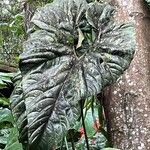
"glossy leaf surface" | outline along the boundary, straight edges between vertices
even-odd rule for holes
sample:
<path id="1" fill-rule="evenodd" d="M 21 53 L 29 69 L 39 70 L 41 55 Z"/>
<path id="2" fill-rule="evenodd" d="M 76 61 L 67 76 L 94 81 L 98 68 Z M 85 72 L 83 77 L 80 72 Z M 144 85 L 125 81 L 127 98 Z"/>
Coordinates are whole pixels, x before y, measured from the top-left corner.
<path id="1" fill-rule="evenodd" d="M 79 105 L 79 101 L 99 93 L 104 87 L 116 81 L 119 76 L 127 69 L 133 57 L 135 45 L 134 27 L 129 24 L 123 24 L 119 25 L 115 23 L 112 18 L 114 10 L 109 4 L 102 4 L 97 2 L 88 4 L 85 0 L 55 0 L 54 2 L 42 8 L 38 9 L 31 21 L 40 29 L 31 34 L 30 38 L 24 43 L 24 51 L 20 58 L 20 74 L 15 78 L 16 86 L 11 98 L 13 113 L 16 119 L 17 124 L 20 131 L 20 139 L 23 143 L 27 142 L 30 150 L 48 150 L 54 148 L 61 143 L 63 138 L 66 134 L 67 130 L 73 126 L 80 113 Z"/>

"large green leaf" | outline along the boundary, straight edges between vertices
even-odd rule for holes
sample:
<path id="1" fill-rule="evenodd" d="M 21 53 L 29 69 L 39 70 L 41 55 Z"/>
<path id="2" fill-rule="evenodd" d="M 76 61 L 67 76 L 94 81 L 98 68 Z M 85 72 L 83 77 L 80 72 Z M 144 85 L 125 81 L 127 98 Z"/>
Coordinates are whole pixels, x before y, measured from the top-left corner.
<path id="1" fill-rule="evenodd" d="M 55 0 L 54 2 L 42 8 L 38 9 L 31 21 L 40 29 L 31 34 L 30 38 L 24 43 L 24 49 L 23 53 L 20 57 L 20 74 L 16 78 L 16 86 L 11 98 L 13 113 L 16 119 L 17 124 L 20 131 L 20 139 L 24 145 L 27 140 L 29 150 L 46 150 L 54 148 L 56 145 L 60 144 L 68 129 L 70 129 L 74 124 L 80 113 L 79 105 L 79 101 L 99 93 L 104 87 L 116 81 L 119 76 L 127 69 L 133 57 L 135 45 L 135 36 L 134 27 L 129 24 L 123 24 L 119 25 L 113 21 L 112 17 L 114 9 L 109 5 L 96 2 L 88 4 L 85 0 Z"/>
<path id="2" fill-rule="evenodd" d="M 6 73 L 0 72 L 0 89 L 5 88 L 3 87 L 7 87 L 7 84 L 12 83 L 11 78 L 15 75 L 12 73 Z"/>

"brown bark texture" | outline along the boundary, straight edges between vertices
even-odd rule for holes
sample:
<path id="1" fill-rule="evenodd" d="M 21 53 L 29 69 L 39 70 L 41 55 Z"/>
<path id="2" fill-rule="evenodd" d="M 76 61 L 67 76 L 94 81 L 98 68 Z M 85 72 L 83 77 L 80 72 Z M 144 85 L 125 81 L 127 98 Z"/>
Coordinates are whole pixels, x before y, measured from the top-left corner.
<path id="1" fill-rule="evenodd" d="M 0 72 L 16 72 L 17 70 L 17 66 L 15 66 L 8 64 L 0 62 Z"/>
<path id="2" fill-rule="evenodd" d="M 115 0 L 115 6 L 117 9 L 116 17 L 119 22 L 129 22 L 129 21 L 134 23 L 136 27 L 136 36 L 137 42 L 135 55 L 130 67 L 124 74 L 120 79 L 118 79 L 117 83 L 107 89 L 105 95 L 107 98 L 107 106 L 109 100 L 109 110 L 110 126 L 111 124 L 110 130 L 114 147 L 118 148 L 122 150 L 150 150 L 150 10 L 143 0 Z"/>

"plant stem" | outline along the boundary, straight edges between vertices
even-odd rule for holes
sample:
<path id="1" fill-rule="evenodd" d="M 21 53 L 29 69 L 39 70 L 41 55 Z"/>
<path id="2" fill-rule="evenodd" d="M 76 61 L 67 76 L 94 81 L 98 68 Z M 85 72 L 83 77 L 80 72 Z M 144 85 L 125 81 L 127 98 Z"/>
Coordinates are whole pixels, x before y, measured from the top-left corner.
<path id="1" fill-rule="evenodd" d="M 71 143 L 72 147 L 72 150 L 75 150 L 75 147 L 73 139 L 72 139 Z"/>
<path id="2" fill-rule="evenodd" d="M 87 147 L 87 150 L 90 150 L 89 146 L 88 139 L 86 131 L 86 129 L 84 120 L 83 107 L 82 99 L 80 103 L 81 113 L 82 123 L 84 130 L 85 139 Z"/>
<path id="3" fill-rule="evenodd" d="M 70 150 L 69 149 L 66 137 L 65 137 L 64 141 L 65 139 L 66 150 Z"/>

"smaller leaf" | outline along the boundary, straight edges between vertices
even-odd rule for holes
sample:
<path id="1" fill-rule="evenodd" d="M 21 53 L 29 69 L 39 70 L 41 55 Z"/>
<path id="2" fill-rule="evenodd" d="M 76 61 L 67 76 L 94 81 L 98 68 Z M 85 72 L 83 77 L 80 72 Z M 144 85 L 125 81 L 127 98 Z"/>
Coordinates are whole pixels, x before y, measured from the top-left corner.
<path id="1" fill-rule="evenodd" d="M 0 148 L 4 147 L 2 148 L 4 148 L 7 143 L 7 142 L 11 128 L 12 126 L 13 128 L 13 118 L 10 110 L 6 108 L 4 109 L 0 109 Z"/>
<path id="2" fill-rule="evenodd" d="M 2 148 L 3 149 L 7 143 L 7 141 L 10 131 L 9 133 L 9 129 L 4 129 L 0 130 L 0 148 Z"/>
<path id="3" fill-rule="evenodd" d="M 7 87 L 7 83 L 12 83 L 11 78 L 15 75 L 12 73 L 6 73 L 0 72 L 0 89 L 2 89 L 6 87 Z"/>
<path id="4" fill-rule="evenodd" d="M 6 108 L 7 109 L 1 109 L 0 112 L 0 124 L 4 122 L 8 122 L 12 124 L 13 122 L 13 118 L 10 110 Z"/>
<path id="5" fill-rule="evenodd" d="M 14 73 L 6 73 L 0 72 L 0 77 L 12 78 L 14 75 Z"/>
<path id="6" fill-rule="evenodd" d="M 9 24 L 7 23 L 0 23 L 0 28 L 1 30 L 5 30 L 9 28 Z"/>
<path id="7" fill-rule="evenodd" d="M 7 144 L 4 150 L 23 150 L 22 146 L 23 145 L 19 143 L 18 138 L 18 134 L 19 136 L 17 129 L 18 128 L 12 128 L 10 134 L 8 138 Z"/>
<path id="8" fill-rule="evenodd" d="M 0 96 L 0 106 L 3 106 L 1 107 L 5 106 L 9 107 L 9 102 L 7 101 L 8 99 L 4 97 L 1 98 Z"/>
<path id="9" fill-rule="evenodd" d="M 15 20 L 19 22 L 21 21 L 22 23 L 24 16 L 23 14 L 18 14 L 16 15 L 15 16 Z"/>
<path id="10" fill-rule="evenodd" d="M 76 48 L 82 47 L 81 46 L 84 39 L 84 36 L 80 28 L 78 28 L 78 35 L 79 33 L 78 37 L 79 35 L 77 47 Z"/>

